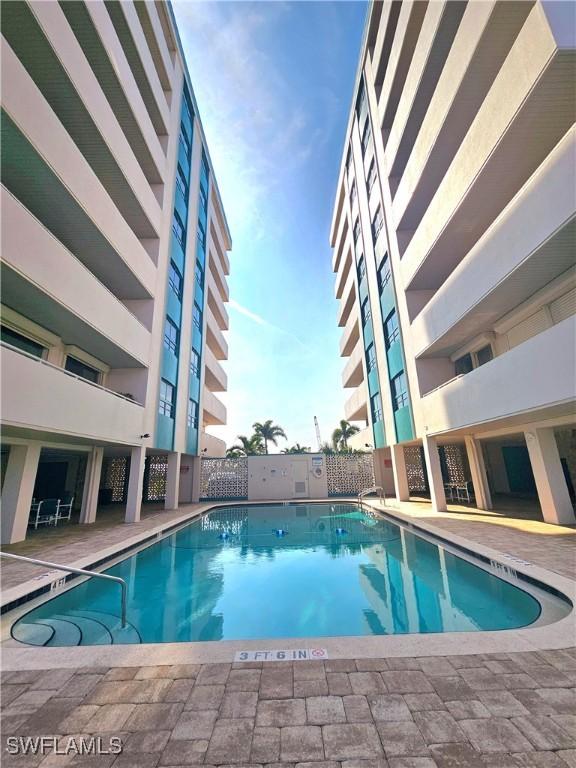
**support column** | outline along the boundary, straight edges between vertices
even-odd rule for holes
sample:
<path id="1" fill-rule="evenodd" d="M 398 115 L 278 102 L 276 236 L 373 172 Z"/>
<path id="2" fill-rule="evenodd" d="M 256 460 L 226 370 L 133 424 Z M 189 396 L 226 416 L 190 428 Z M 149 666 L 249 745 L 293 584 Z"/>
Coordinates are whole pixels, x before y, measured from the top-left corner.
<path id="1" fill-rule="evenodd" d="M 488 510 L 493 508 L 482 448 L 480 441 L 472 436 L 465 436 L 465 442 L 468 460 L 472 477 L 476 505 L 479 509 Z"/>
<path id="2" fill-rule="evenodd" d="M 396 498 L 400 501 L 409 501 L 409 490 L 405 459 L 404 448 L 402 444 L 393 444 L 391 447 L 391 454 L 395 488 Z"/>
<path id="3" fill-rule="evenodd" d="M 88 457 L 86 469 L 80 519 L 80 524 L 90 524 L 95 522 L 97 510 L 99 489 L 100 483 L 104 449 L 101 447 L 94 447 Z"/>
<path id="4" fill-rule="evenodd" d="M 2 511 L 1 515 L 2 527 L 1 544 L 7 544 L 22 541 L 26 538 L 28 522 L 41 449 L 40 444 L 32 444 L 28 445 L 11 445 L 2 492 Z"/>
<path id="5" fill-rule="evenodd" d="M 198 503 L 200 496 L 201 465 L 202 458 L 198 456 L 193 458 L 192 467 L 193 476 L 192 479 L 192 486 L 191 503 Z"/>
<path id="6" fill-rule="evenodd" d="M 436 439 L 432 437 L 423 437 L 423 446 L 429 485 L 431 497 L 432 507 L 435 512 L 442 512 L 447 510 L 447 507 L 439 454 Z"/>
<path id="7" fill-rule="evenodd" d="M 166 488 L 165 509 L 170 510 L 174 510 L 178 508 L 179 494 L 180 474 L 181 454 L 178 452 L 168 453 Z"/>
<path id="8" fill-rule="evenodd" d="M 144 470 L 146 454 L 146 450 L 145 446 L 134 446 L 131 451 L 129 478 L 125 518 L 125 523 L 132 523 L 140 521 L 142 499 Z"/>
<path id="9" fill-rule="evenodd" d="M 525 431 L 525 437 L 543 516 L 545 521 L 554 524 L 574 524 L 576 520 L 566 481 L 564 475 L 553 428 L 545 428 Z"/>

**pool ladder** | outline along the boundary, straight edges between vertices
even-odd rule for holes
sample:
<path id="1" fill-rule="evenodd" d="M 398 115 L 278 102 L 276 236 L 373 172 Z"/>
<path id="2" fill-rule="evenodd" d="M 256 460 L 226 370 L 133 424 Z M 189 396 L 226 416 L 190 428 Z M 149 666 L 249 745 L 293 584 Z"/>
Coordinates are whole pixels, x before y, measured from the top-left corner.
<path id="1" fill-rule="evenodd" d="M 369 488 L 363 490 L 358 493 L 357 501 L 360 506 L 362 506 L 364 497 L 372 493 L 378 493 L 381 503 L 385 504 L 386 500 L 385 493 L 383 487 L 375 485 Z"/>
<path id="2" fill-rule="evenodd" d="M 8 558 L 18 561 L 41 566 L 74 574 L 103 579 L 119 583 L 121 587 L 121 623 L 122 629 L 126 627 L 127 584 L 125 580 L 119 577 L 109 575 L 96 572 L 53 563 L 10 553 L 0 552 L 0 557 Z"/>

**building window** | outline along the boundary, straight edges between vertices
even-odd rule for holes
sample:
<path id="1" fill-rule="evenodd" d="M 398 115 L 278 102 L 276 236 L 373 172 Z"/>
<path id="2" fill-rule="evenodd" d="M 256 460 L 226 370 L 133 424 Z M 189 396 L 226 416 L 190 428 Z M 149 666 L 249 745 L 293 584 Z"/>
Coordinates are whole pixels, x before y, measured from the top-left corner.
<path id="1" fill-rule="evenodd" d="M 376 242 L 381 231 L 382 231 L 384 223 L 381 207 L 379 206 L 375 214 L 374 218 L 372 222 L 372 227 L 373 241 Z"/>
<path id="2" fill-rule="evenodd" d="M 376 181 L 376 173 L 375 160 L 373 159 L 370 165 L 368 174 L 367 183 L 368 193 L 370 193 Z"/>
<path id="3" fill-rule="evenodd" d="M 202 328 L 202 311 L 195 301 L 193 311 L 193 323 L 201 332 Z"/>
<path id="4" fill-rule="evenodd" d="M 346 171 L 349 176 L 351 171 L 352 157 L 351 150 L 349 147 L 346 160 Z"/>
<path id="5" fill-rule="evenodd" d="M 384 288 L 390 280 L 391 276 L 390 264 L 388 254 L 386 253 L 383 258 L 378 268 L 377 273 L 379 291 L 381 295 Z"/>
<path id="6" fill-rule="evenodd" d="M 171 261 L 169 266 L 168 281 L 169 286 L 178 298 L 178 299 L 182 299 L 182 277 L 180 273 L 173 262 Z"/>
<path id="7" fill-rule="evenodd" d="M 177 169 L 176 180 L 176 184 L 185 199 L 186 199 L 188 191 L 187 179 L 180 165 L 178 165 Z"/>
<path id="8" fill-rule="evenodd" d="M 163 379 L 161 379 L 159 397 L 159 413 L 170 418 L 174 418 L 174 403 L 175 389 L 171 384 Z"/>
<path id="9" fill-rule="evenodd" d="M 468 373 L 473 370 L 474 367 L 471 353 L 467 353 L 459 358 L 455 362 L 455 371 L 456 375 L 460 375 Z"/>
<path id="10" fill-rule="evenodd" d="M 208 201 L 206 192 L 202 186 L 200 186 L 199 195 L 199 200 L 200 210 L 206 214 L 207 212 Z"/>
<path id="11" fill-rule="evenodd" d="M 200 244 L 203 249 L 205 248 L 206 240 L 206 232 L 204 223 L 200 220 L 198 220 L 197 234 L 197 238 Z"/>
<path id="12" fill-rule="evenodd" d="M 189 399 L 188 406 L 187 419 L 187 423 L 188 427 L 194 428 L 198 428 L 198 404 L 194 399 Z"/>
<path id="13" fill-rule="evenodd" d="M 369 299 L 367 296 L 362 303 L 361 308 L 361 314 L 363 328 L 371 318 L 371 311 Z"/>
<path id="14" fill-rule="evenodd" d="M 403 371 L 391 380 L 391 386 L 393 410 L 396 411 L 408 404 L 407 383 L 405 374 Z"/>
<path id="15" fill-rule="evenodd" d="M 357 189 L 355 181 L 353 181 L 352 184 L 351 188 L 350 197 L 351 205 L 353 205 L 356 200 L 357 196 Z"/>
<path id="16" fill-rule="evenodd" d="M 489 344 L 479 349 L 476 353 L 475 352 L 478 366 L 483 365 L 493 359 L 493 355 L 492 348 L 490 344 Z"/>
<path id="17" fill-rule="evenodd" d="M 182 125 L 180 130 L 179 140 L 187 158 L 190 154 L 191 144 L 189 139 Z"/>
<path id="18" fill-rule="evenodd" d="M 360 82 L 359 92 L 357 100 L 356 109 L 358 117 L 360 117 L 362 113 L 365 103 L 366 99 L 366 95 L 363 81 Z"/>
<path id="19" fill-rule="evenodd" d="M 359 218 L 356 218 L 353 229 L 353 238 L 354 244 L 356 244 L 360 236 L 360 225 Z"/>
<path id="20" fill-rule="evenodd" d="M 67 356 L 65 364 L 65 369 L 73 374 L 94 383 L 98 383 L 100 378 L 100 371 L 71 356 Z"/>
<path id="21" fill-rule="evenodd" d="M 177 327 L 170 318 L 167 317 L 165 322 L 164 337 L 164 346 L 176 355 L 177 355 L 178 349 L 179 331 Z"/>
<path id="22" fill-rule="evenodd" d="M 191 352 L 190 365 L 190 371 L 193 376 L 200 379 L 200 355 L 196 350 L 192 348 Z"/>
<path id="23" fill-rule="evenodd" d="M 201 168 L 201 183 L 205 184 L 207 189 L 209 175 L 209 167 L 207 158 L 205 153 L 203 149 L 202 153 Z"/>
<path id="24" fill-rule="evenodd" d="M 195 278 L 197 282 L 201 289 L 203 288 L 204 280 L 204 273 L 202 268 L 198 261 L 196 261 L 195 266 Z"/>
<path id="25" fill-rule="evenodd" d="M 364 256 L 361 256 L 358 262 L 357 272 L 358 274 L 358 282 L 360 283 L 364 277 L 365 275 L 366 270 L 365 265 Z"/>
<path id="26" fill-rule="evenodd" d="M 376 361 L 374 344 L 371 342 L 366 351 L 366 356 L 367 372 L 370 373 L 376 366 Z"/>
<path id="27" fill-rule="evenodd" d="M 371 136 L 372 135 L 371 130 L 370 120 L 368 118 L 363 130 L 362 135 L 361 143 L 364 154 L 366 153 Z"/>
<path id="28" fill-rule="evenodd" d="M 39 358 L 42 358 L 46 348 L 15 331 L 4 326 L 0 327 L 1 341 Z"/>
<path id="29" fill-rule="evenodd" d="M 185 247 L 185 231 L 184 226 L 177 212 L 175 210 L 173 216 L 172 228 L 175 236 L 178 241 L 183 248 Z"/>
<path id="30" fill-rule="evenodd" d="M 372 419 L 373 423 L 377 422 L 382 421 L 382 407 L 380 394 L 376 392 L 371 398 L 371 407 Z"/>
<path id="31" fill-rule="evenodd" d="M 384 324 L 384 332 L 386 349 L 389 349 L 392 344 L 399 338 L 399 330 L 396 310 L 394 309 L 387 317 Z"/>

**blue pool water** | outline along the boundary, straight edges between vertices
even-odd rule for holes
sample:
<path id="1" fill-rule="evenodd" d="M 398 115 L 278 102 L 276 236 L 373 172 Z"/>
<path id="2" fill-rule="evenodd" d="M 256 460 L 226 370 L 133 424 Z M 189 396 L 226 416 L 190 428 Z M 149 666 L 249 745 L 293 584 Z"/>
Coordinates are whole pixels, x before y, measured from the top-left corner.
<path id="1" fill-rule="evenodd" d="M 119 585 L 96 579 L 86 581 L 29 612 L 13 626 L 13 635 L 21 641 L 39 645 L 86 645 L 112 643 L 165 642 L 396 634 L 509 629 L 530 625 L 540 614 L 540 603 L 528 593 L 407 530 L 351 504 L 294 504 L 286 505 L 246 505 L 217 509 L 105 571 L 128 582 L 128 628 L 120 629 Z"/>

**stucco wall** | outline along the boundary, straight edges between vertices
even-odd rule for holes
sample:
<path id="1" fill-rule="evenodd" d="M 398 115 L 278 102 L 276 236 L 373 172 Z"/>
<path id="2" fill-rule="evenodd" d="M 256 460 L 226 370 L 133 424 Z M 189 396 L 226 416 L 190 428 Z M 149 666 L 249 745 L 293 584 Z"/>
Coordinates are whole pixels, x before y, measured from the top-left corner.
<path id="1" fill-rule="evenodd" d="M 276 454 L 264 456 L 254 456 L 249 458 L 248 467 L 248 500 L 306 498 L 326 498 L 328 494 L 325 459 L 323 454 Z M 295 484 L 299 481 L 305 483 L 305 490 L 299 492 Z"/>

